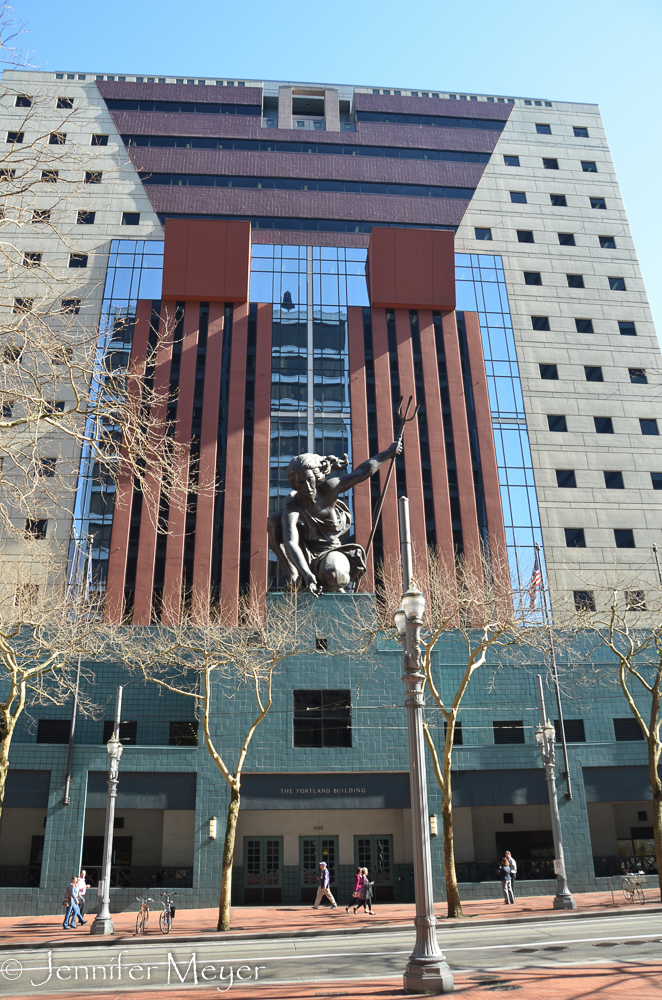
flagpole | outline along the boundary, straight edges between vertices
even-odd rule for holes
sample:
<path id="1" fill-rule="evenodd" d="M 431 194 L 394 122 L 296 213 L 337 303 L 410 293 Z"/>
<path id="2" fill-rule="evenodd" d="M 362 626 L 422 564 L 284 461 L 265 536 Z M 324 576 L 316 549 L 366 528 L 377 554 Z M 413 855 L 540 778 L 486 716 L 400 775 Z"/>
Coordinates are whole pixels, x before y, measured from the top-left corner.
<path id="1" fill-rule="evenodd" d="M 541 585 L 541 591 L 545 621 L 547 626 L 550 655 L 555 691 L 565 769 L 566 789 L 566 798 L 570 801 L 573 797 L 566 737 L 558 677 L 556 656 L 551 617 L 551 610 L 548 604 L 547 595 L 541 561 L 540 546 L 536 542 L 536 555 L 540 572 Z"/>

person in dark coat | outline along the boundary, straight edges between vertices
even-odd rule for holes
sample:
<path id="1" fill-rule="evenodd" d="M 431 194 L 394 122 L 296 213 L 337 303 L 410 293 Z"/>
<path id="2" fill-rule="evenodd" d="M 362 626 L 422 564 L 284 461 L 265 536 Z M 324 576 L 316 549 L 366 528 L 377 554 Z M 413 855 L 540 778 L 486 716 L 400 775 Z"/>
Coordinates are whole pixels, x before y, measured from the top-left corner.
<path id="1" fill-rule="evenodd" d="M 374 882 L 369 881 L 368 874 L 368 869 L 364 867 L 360 869 L 361 877 L 361 887 L 360 889 L 361 895 L 353 912 L 362 906 L 369 915 L 375 915 L 374 911 L 372 907 L 373 891 Z"/>
<path id="2" fill-rule="evenodd" d="M 508 859 L 504 857 L 501 862 L 499 871 L 504 895 L 504 902 L 507 904 L 514 904 L 514 898 L 512 890 L 511 871 Z"/>

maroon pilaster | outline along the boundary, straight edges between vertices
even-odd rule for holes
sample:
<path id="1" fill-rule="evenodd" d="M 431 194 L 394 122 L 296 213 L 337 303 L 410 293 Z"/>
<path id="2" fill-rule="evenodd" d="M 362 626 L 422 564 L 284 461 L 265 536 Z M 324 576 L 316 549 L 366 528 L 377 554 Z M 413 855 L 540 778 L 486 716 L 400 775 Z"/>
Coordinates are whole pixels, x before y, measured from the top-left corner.
<path id="1" fill-rule="evenodd" d="M 363 323 L 362 307 L 348 307 L 348 332 L 350 395 L 352 434 L 352 464 L 354 468 L 369 458 L 369 447 Z M 353 495 L 355 538 L 365 546 L 372 526 L 372 518 L 370 492 L 370 483 L 367 481 L 354 487 Z M 374 592 L 374 563 L 372 549 L 367 557 L 367 572 L 360 585 L 361 591 Z"/>
<path id="2" fill-rule="evenodd" d="M 117 479 L 105 601 L 105 616 L 108 621 L 116 623 L 121 621 L 124 608 L 124 593 L 134 480 L 131 462 L 128 457 L 126 449 L 123 445 L 120 451 L 119 473 Z M 127 407 L 138 419 L 148 346 L 152 302 L 147 300 L 140 300 L 137 305 L 127 388 Z"/>
<path id="3" fill-rule="evenodd" d="M 218 424 L 224 325 L 224 304 L 210 303 L 205 368 L 205 379 L 201 426 L 197 506 L 192 589 L 192 613 L 194 621 L 203 624 L 207 622 L 209 614 L 211 571 L 213 551 L 213 524 L 216 483 Z"/>
<path id="4" fill-rule="evenodd" d="M 420 585 L 424 585 L 427 577 L 427 538 L 421 467 L 420 447 L 418 429 L 418 420 L 414 419 L 406 424 L 403 441 L 404 449 L 403 454 L 408 498 L 410 502 L 410 512 L 414 573 Z M 416 389 L 414 376 L 413 353 L 411 340 L 410 315 L 408 309 L 395 309 L 395 318 L 400 392 L 405 408 L 408 398 L 412 397 L 411 415 L 416 404 Z"/>
<path id="5" fill-rule="evenodd" d="M 373 349 L 374 361 L 376 416 L 379 452 L 385 451 L 393 440 L 393 425 L 391 385 L 386 314 L 385 309 L 373 308 L 372 315 Z M 394 470 L 385 498 L 381 516 L 384 563 L 385 570 L 390 576 L 399 559 L 399 537 L 396 478 Z M 380 473 L 380 483 L 382 490 L 385 484 L 388 465 Z"/>
<path id="6" fill-rule="evenodd" d="M 268 573 L 268 552 L 267 521 L 269 510 L 270 461 L 271 358 L 272 334 L 272 304 L 258 304 L 257 309 L 255 374 L 252 475 L 250 578 L 251 586 L 256 588 L 259 594 L 266 589 Z"/>
<path id="7" fill-rule="evenodd" d="M 189 470 L 190 447 L 199 325 L 200 301 L 189 301 L 185 305 L 183 339 L 180 372 L 175 441 L 174 479 L 170 500 L 164 580 L 162 619 L 164 624 L 175 624 L 179 621 L 182 595 L 182 580 Z"/>
<path id="8" fill-rule="evenodd" d="M 221 488 L 225 489 L 224 508 L 223 543 L 221 571 L 221 611 L 224 624 L 231 625 L 237 623 L 238 609 L 242 490 L 243 453 L 244 435 L 246 363 L 248 323 L 248 304 L 241 304 L 234 307 L 228 402 L 227 443 L 225 470 L 225 480 Z"/>

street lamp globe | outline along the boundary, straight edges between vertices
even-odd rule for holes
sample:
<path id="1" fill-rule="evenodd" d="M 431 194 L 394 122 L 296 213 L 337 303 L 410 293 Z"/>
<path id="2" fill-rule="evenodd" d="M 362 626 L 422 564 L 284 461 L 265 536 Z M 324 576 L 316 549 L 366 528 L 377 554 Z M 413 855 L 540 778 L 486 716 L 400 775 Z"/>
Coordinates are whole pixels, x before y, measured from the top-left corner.
<path id="1" fill-rule="evenodd" d="M 422 619 L 425 608 L 425 599 L 424 595 L 417 587 L 413 581 L 402 599 L 402 607 L 408 620 L 418 620 Z"/>
<path id="2" fill-rule="evenodd" d="M 544 728 L 544 732 L 548 742 L 552 742 L 555 738 L 556 732 L 554 725 L 548 720 Z"/>
<path id="3" fill-rule="evenodd" d="M 114 732 L 107 744 L 107 751 L 111 759 L 116 759 L 118 762 L 121 757 L 123 750 L 123 746 Z"/>
<path id="4" fill-rule="evenodd" d="M 536 729 L 535 736 L 537 742 L 540 746 L 544 745 L 545 737 L 544 731 L 542 725 L 539 724 Z"/>
<path id="5" fill-rule="evenodd" d="M 395 624 L 400 637 L 404 636 L 406 632 L 406 626 L 407 616 L 405 610 L 401 607 L 394 613 Z"/>

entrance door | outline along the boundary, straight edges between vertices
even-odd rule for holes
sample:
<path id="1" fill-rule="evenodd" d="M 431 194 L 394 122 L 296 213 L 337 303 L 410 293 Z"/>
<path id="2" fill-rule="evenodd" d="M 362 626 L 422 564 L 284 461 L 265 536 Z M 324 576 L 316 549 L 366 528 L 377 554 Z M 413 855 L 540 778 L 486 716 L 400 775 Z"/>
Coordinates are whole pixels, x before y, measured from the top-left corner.
<path id="1" fill-rule="evenodd" d="M 367 867 L 370 881 L 374 881 L 374 892 L 376 901 L 387 901 L 393 899 L 392 850 L 392 835 L 384 836 L 355 836 L 355 852 L 356 866 Z"/>
<path id="2" fill-rule="evenodd" d="M 300 837 L 300 877 L 301 899 L 302 903 L 314 902 L 317 890 L 317 878 L 319 874 L 319 861 L 325 861 L 330 875 L 330 885 L 333 894 L 337 897 L 336 882 L 336 864 L 338 852 L 338 837 Z"/>
<path id="3" fill-rule="evenodd" d="M 269 838 L 265 837 L 253 838 L 244 837 L 244 905 L 274 905 L 282 902 L 282 837 Z"/>

